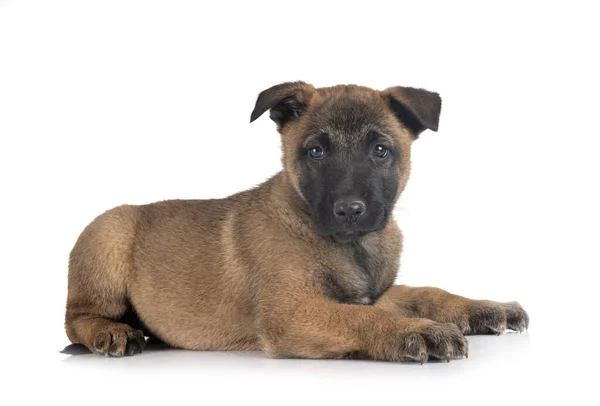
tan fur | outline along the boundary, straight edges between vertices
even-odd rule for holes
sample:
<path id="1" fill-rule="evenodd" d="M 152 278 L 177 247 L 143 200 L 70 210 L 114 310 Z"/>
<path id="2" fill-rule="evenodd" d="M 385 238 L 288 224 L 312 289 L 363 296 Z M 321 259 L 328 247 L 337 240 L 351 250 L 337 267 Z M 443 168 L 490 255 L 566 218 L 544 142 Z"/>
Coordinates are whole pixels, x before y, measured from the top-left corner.
<path id="1" fill-rule="evenodd" d="M 466 342 L 461 333 L 495 332 L 502 327 L 511 327 L 511 314 L 521 310 L 519 306 L 465 299 L 434 288 L 391 287 L 375 305 L 338 304 L 322 293 L 320 269 L 333 269 L 340 281 L 359 287 L 370 282 L 359 271 L 351 248 L 315 234 L 301 194 L 293 156 L 302 139 L 306 120 L 301 119 L 282 130 L 283 170 L 258 187 L 224 199 L 210 200 L 174 200 L 139 206 L 119 206 L 97 217 L 81 234 L 70 255 L 66 324 L 67 335 L 73 343 L 81 343 L 94 352 L 116 356 L 131 354 L 141 350 L 143 340 L 137 328 L 175 347 L 198 350 L 263 350 L 270 357 L 339 358 L 351 356 L 394 361 L 458 357 L 466 354 Z M 332 97 L 348 92 L 376 104 L 393 130 L 405 161 L 400 177 L 398 196 L 407 184 L 410 167 L 410 146 L 414 138 L 395 118 L 380 92 L 358 86 L 317 89 L 309 85 L 298 84 L 295 90 L 309 106 L 305 116 Z M 366 235 L 359 244 L 393 280 L 398 268 L 402 237 L 394 219 L 383 230 Z M 500 322 L 472 318 L 489 313 L 499 314 Z M 122 321 L 130 316 L 142 323 L 134 328 Z"/>

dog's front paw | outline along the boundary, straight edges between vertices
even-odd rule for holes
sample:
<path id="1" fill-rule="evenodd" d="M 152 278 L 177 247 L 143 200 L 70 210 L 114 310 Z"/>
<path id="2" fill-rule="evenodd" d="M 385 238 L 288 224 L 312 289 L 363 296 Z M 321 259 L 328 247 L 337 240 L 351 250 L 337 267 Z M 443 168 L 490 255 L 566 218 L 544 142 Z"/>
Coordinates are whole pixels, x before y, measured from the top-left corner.
<path id="1" fill-rule="evenodd" d="M 418 331 L 404 333 L 401 339 L 400 350 L 401 360 L 406 361 L 415 361 L 423 363 L 432 358 L 436 359 L 449 361 L 457 358 L 468 357 L 468 343 L 458 327 L 450 323 L 441 323 L 431 322 L 418 329 Z"/>
<path id="2" fill-rule="evenodd" d="M 502 334 L 506 329 L 521 332 L 525 331 L 528 327 L 529 323 L 529 317 L 519 303 L 515 302 L 502 303 L 484 300 L 476 302 L 469 307 L 468 316 L 468 326 L 462 329 L 465 334 Z"/>

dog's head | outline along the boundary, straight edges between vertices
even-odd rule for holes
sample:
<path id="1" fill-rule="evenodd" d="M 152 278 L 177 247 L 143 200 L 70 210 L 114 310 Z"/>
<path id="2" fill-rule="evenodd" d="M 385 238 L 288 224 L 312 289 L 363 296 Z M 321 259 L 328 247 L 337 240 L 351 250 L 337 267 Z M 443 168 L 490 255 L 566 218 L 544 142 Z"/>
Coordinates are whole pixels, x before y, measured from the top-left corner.
<path id="1" fill-rule="evenodd" d="M 284 171 L 299 195 L 307 203 L 316 230 L 320 235 L 333 237 L 337 242 L 350 242 L 367 233 L 383 229 L 387 224 L 395 203 L 406 184 L 410 170 L 410 149 L 412 141 L 425 129 L 437 130 L 441 106 L 440 95 L 425 90 L 406 87 L 393 87 L 380 91 L 354 85 L 317 88 L 303 82 L 289 82 L 272 87 L 260 93 L 251 116 L 252 122 L 268 110 L 282 137 Z"/>

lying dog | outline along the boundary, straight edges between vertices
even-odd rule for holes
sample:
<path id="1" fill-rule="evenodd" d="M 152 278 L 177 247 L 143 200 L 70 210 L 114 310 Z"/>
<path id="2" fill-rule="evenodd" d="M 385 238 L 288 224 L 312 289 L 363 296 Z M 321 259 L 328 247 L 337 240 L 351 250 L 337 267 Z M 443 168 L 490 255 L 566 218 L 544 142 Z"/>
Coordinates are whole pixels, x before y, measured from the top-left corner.
<path id="1" fill-rule="evenodd" d="M 256 188 L 223 199 L 165 201 L 141 206 L 121 205 L 98 216 L 82 233 L 71 252 L 65 329 L 72 343 L 81 343 L 95 353 L 118 357 L 142 351 L 146 335 L 155 337 L 174 347 L 198 350 L 262 350 L 271 357 L 340 358 L 352 357 L 396 361 L 461 358 L 469 353 L 465 334 L 499 333 L 506 329 L 523 331 L 528 325 L 528 316 L 519 304 L 466 299 L 435 288 L 416 288 L 392 285 L 398 271 L 402 237 L 391 213 L 409 178 L 411 144 L 424 129 L 437 130 L 441 106 L 440 95 L 417 88 L 394 87 L 379 91 L 353 85 L 320 88 L 301 82 L 279 84 L 260 93 L 250 120 L 254 121 L 268 110 L 282 138 L 283 170 Z"/>

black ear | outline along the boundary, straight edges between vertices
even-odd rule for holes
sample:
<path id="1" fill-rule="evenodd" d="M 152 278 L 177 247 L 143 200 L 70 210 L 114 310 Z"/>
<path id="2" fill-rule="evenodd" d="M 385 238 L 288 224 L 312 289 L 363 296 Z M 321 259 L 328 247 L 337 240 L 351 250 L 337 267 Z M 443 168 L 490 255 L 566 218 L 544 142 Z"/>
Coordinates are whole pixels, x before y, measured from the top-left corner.
<path id="1" fill-rule="evenodd" d="M 437 131 L 441 109 L 441 99 L 438 93 L 430 92 L 423 89 L 408 87 L 391 87 L 382 92 L 384 96 L 387 100 L 392 110 L 397 117 L 413 134 L 415 138 L 426 129 Z"/>
<path id="2" fill-rule="evenodd" d="M 255 107 L 251 115 L 250 123 L 262 115 L 265 111 L 270 110 L 270 117 L 280 128 L 290 121 L 300 116 L 306 110 L 310 97 L 315 90 L 313 86 L 300 81 L 296 82 L 288 82 L 277 85 L 261 92 L 257 99 Z"/>

